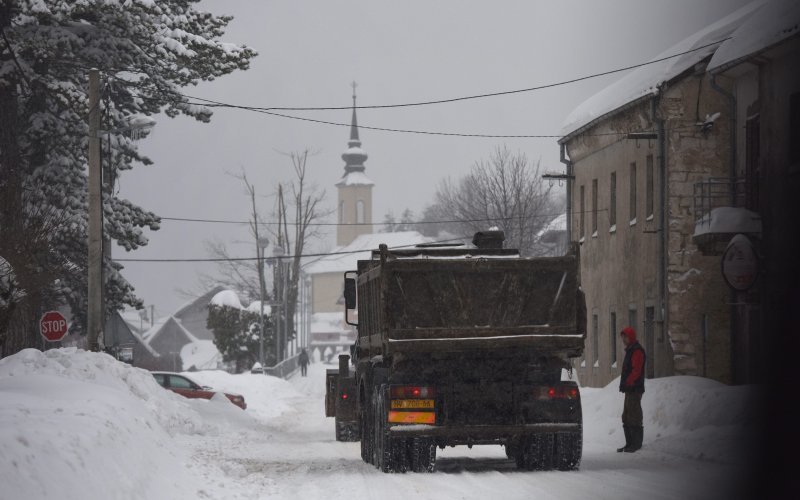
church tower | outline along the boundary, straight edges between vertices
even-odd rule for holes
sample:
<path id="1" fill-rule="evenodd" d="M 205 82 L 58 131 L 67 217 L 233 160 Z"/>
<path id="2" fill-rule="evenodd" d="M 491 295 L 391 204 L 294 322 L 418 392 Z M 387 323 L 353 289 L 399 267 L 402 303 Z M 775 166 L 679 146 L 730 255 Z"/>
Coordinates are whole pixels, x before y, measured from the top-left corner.
<path id="1" fill-rule="evenodd" d="M 368 157 L 367 153 L 362 149 L 358 131 L 356 112 L 356 95 L 355 90 L 357 86 L 353 81 L 353 103 L 352 118 L 348 148 L 342 155 L 345 164 L 343 177 L 335 184 L 338 189 L 338 210 L 337 245 L 342 246 L 349 244 L 359 235 L 372 233 L 372 190 L 374 183 L 366 176 L 364 163 Z"/>

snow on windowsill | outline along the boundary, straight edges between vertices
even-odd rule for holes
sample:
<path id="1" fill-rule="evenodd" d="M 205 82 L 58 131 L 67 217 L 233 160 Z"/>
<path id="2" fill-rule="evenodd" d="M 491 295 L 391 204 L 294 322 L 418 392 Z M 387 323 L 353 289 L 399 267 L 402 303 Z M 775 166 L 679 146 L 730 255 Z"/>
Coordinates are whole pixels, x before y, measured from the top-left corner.
<path id="1" fill-rule="evenodd" d="M 600 366 L 599 361 L 600 360 L 596 360 L 593 365 L 594 368 L 598 368 Z"/>
<path id="2" fill-rule="evenodd" d="M 585 241 L 585 237 L 583 236 L 579 239 L 579 243 L 583 243 Z"/>
<path id="3" fill-rule="evenodd" d="M 586 367 L 586 361 L 584 360 L 582 360 L 580 364 L 581 369 Z"/>
<path id="4" fill-rule="evenodd" d="M 617 367 L 617 362 L 615 361 L 611 366 L 612 369 L 616 369 Z"/>
<path id="5" fill-rule="evenodd" d="M 630 220 L 629 225 L 632 226 L 636 225 L 637 221 L 637 218 L 634 218 Z"/>
<path id="6" fill-rule="evenodd" d="M 646 217 L 646 221 L 652 221 L 654 218 L 654 214 L 651 214 Z"/>
<path id="7" fill-rule="evenodd" d="M 617 228 L 616 223 L 609 228 L 609 233 L 616 233 Z"/>
<path id="8" fill-rule="evenodd" d="M 592 235 L 592 238 L 597 238 L 598 236 L 598 232 L 596 231 L 594 231 Z"/>

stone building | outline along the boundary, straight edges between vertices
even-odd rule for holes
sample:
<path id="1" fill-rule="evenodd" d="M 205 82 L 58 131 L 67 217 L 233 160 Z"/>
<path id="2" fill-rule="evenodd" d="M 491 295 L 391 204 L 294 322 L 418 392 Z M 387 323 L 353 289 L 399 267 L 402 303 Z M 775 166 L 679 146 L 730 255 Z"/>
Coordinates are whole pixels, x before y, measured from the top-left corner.
<path id="1" fill-rule="evenodd" d="M 654 63 L 640 67 L 578 106 L 567 119 L 559 142 L 569 181 L 568 211 L 570 239 L 581 243 L 581 280 L 587 299 L 588 331 L 585 356 L 579 363 L 579 378 L 588 386 L 604 386 L 619 376 L 624 353 L 618 334 L 625 325 L 634 326 L 648 355 L 647 378 L 679 374 L 707 376 L 724 382 L 732 382 L 732 359 L 749 353 L 732 351 L 730 292 L 720 272 L 720 258 L 704 255 L 693 241 L 696 222 L 694 188 L 702 180 L 728 176 L 731 151 L 727 96 L 717 90 L 706 68 L 719 42 L 732 34 L 759 6 L 749 4 L 654 57 Z"/>

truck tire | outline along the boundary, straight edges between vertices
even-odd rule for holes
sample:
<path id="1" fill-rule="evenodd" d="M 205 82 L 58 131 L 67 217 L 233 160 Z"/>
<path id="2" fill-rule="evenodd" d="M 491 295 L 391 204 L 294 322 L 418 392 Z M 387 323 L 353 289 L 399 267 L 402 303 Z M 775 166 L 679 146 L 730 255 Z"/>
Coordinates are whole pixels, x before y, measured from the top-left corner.
<path id="1" fill-rule="evenodd" d="M 387 391 L 386 385 L 382 385 L 375 389 L 373 396 L 375 412 L 375 464 L 377 468 L 386 473 L 396 472 L 400 472 L 399 464 L 401 460 L 400 454 L 405 451 L 403 445 L 405 440 L 397 439 L 392 439 L 389 434 L 387 420 L 388 413 L 386 407 L 386 399 L 385 395 Z"/>
<path id="2" fill-rule="evenodd" d="M 518 456 L 517 465 L 527 470 L 548 470 L 553 469 L 555 437 L 553 433 L 542 433 L 533 435 L 528 438 L 524 447 Z"/>
<path id="3" fill-rule="evenodd" d="M 347 442 L 357 441 L 359 437 L 359 434 L 352 423 L 348 422 L 341 422 L 337 417 L 335 420 L 335 431 L 336 441 Z"/>
<path id="4" fill-rule="evenodd" d="M 360 435 L 361 453 L 362 459 L 365 463 L 372 464 L 373 462 L 373 445 L 372 416 L 371 408 L 372 402 L 367 399 L 366 395 L 366 391 L 362 390 L 361 398 L 360 421 Z"/>
<path id="5" fill-rule="evenodd" d="M 413 438 L 410 445 L 411 463 L 411 471 L 418 473 L 426 472 L 431 473 L 434 471 L 436 458 L 436 447 L 434 441 L 428 438 Z"/>
<path id="6" fill-rule="evenodd" d="M 556 449 L 555 464 L 558 469 L 562 471 L 578 470 L 582 456 L 582 430 L 577 432 L 561 433 L 556 434 L 555 451 Z"/>

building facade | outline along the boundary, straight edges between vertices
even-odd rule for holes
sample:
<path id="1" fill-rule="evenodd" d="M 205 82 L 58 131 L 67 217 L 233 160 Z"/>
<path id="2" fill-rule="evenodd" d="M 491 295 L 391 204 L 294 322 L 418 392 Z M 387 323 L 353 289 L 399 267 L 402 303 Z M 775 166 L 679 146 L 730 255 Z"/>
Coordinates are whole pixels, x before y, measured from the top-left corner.
<path id="1" fill-rule="evenodd" d="M 586 294 L 588 319 L 585 357 L 579 361 L 578 372 L 583 384 L 602 387 L 619 376 L 624 353 L 618 332 L 625 326 L 634 326 L 647 353 L 647 378 L 677 374 L 705 376 L 727 383 L 732 382 L 734 360 L 751 354 L 733 349 L 730 290 L 720 272 L 719 257 L 705 255 L 693 239 L 697 222 L 695 186 L 707 179 L 730 175 L 731 125 L 725 118 L 728 100 L 705 70 L 717 46 L 709 43 L 730 36 L 756 9 L 748 5 L 662 53 L 654 59 L 676 54 L 684 55 L 639 68 L 579 106 L 567 120 L 560 143 L 570 179 L 569 214 L 572 240 L 581 243 L 581 283 Z"/>

